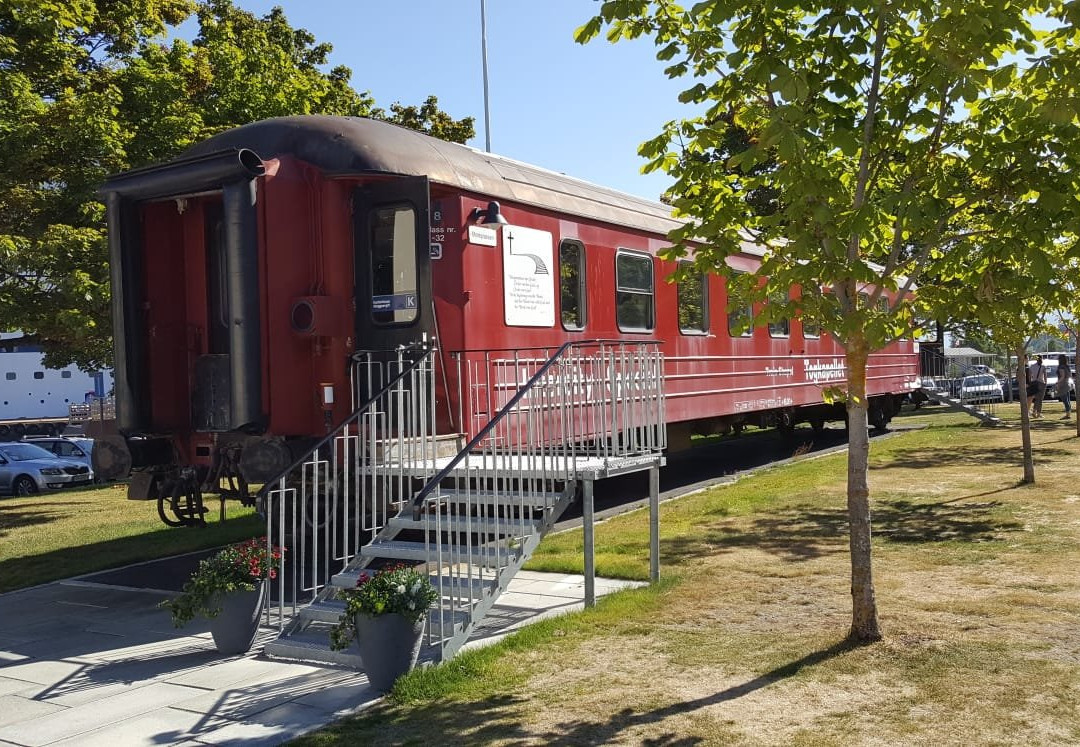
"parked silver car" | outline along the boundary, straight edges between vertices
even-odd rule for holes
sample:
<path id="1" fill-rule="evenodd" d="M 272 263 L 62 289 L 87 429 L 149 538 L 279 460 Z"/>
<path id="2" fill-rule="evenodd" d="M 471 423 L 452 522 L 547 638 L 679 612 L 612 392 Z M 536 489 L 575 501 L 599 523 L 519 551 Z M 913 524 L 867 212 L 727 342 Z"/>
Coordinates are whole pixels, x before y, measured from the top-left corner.
<path id="1" fill-rule="evenodd" d="M 49 451 L 30 443 L 10 442 L 0 444 L 0 493 L 10 493 L 16 495 L 29 495 L 42 491 L 89 484 L 93 481 L 93 473 L 90 467 L 74 461 L 59 458 Z"/>
<path id="2" fill-rule="evenodd" d="M 92 469 L 92 453 L 94 442 L 93 438 L 58 436 L 24 437 L 23 442 L 39 446 L 51 452 L 58 457 L 81 463 Z"/>

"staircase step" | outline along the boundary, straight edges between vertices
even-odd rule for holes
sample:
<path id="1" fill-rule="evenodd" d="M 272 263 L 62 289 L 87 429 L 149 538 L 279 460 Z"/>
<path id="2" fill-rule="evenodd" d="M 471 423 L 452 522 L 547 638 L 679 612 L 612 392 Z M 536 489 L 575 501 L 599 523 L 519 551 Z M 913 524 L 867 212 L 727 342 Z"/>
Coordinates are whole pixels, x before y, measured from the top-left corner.
<path id="1" fill-rule="evenodd" d="M 441 531 L 493 534 L 505 536 L 524 536 L 537 533 L 541 530 L 541 522 L 533 520 L 487 518 L 464 516 L 444 517 L 437 525 Z M 401 530 L 434 530 L 436 526 L 434 517 L 423 517 L 419 520 L 414 520 L 411 512 L 391 518 L 388 522 L 388 526 Z"/>
<path id="2" fill-rule="evenodd" d="M 354 647 L 335 652 L 330 647 L 329 638 L 325 631 L 297 633 L 266 643 L 263 650 L 268 658 L 336 665 L 362 670 L 362 662 Z"/>
<path id="3" fill-rule="evenodd" d="M 466 578 L 459 576 L 445 576 L 431 575 L 429 581 L 445 596 L 453 595 L 479 598 L 494 591 L 498 584 L 498 580 L 489 576 L 483 579 L 477 578 Z M 360 574 L 366 570 L 344 570 L 332 577 L 332 585 L 337 588 L 355 588 Z M 343 605 L 342 601 L 330 600 L 321 604 L 332 604 Z"/>
<path id="4" fill-rule="evenodd" d="M 297 610 L 297 615 L 301 620 L 313 622 L 320 622 L 336 624 L 345 607 L 344 601 L 338 600 L 320 600 L 312 603 Z"/>
<path id="5" fill-rule="evenodd" d="M 345 608 L 345 602 L 341 600 L 327 600 L 314 603 L 298 611 L 300 619 L 310 623 L 323 623 L 336 624 Z M 303 648 L 318 648 L 317 644 L 324 643 L 329 647 L 329 627 L 318 626 L 293 635 L 296 640 L 303 642 Z M 454 625 L 459 630 L 469 619 L 468 611 L 460 607 L 456 610 L 443 612 L 444 625 Z M 437 625 L 440 607 L 435 606 L 429 614 L 429 625 Z M 477 591 L 490 590 L 494 588 L 494 583 L 481 587 L 476 587 Z M 444 581 L 443 592 L 449 591 Z M 285 638 L 280 640 L 287 642 L 294 639 Z"/>
<path id="6" fill-rule="evenodd" d="M 405 560 L 423 562 L 440 557 L 448 561 L 456 558 L 462 560 L 469 557 L 474 563 L 483 562 L 488 563 L 506 558 L 515 553 L 513 549 L 485 547 L 474 547 L 468 550 L 456 545 L 426 545 L 422 542 L 408 542 L 391 541 L 387 542 L 374 542 L 361 548 L 360 557 Z"/>
<path id="7" fill-rule="evenodd" d="M 442 489 L 428 497 L 428 501 L 436 501 L 461 506 L 490 507 L 504 506 L 515 507 L 522 506 L 532 509 L 543 509 L 551 506 L 559 500 L 560 493 L 555 491 L 546 492 L 540 491 L 508 492 L 504 491 L 499 492 L 482 490 Z"/>

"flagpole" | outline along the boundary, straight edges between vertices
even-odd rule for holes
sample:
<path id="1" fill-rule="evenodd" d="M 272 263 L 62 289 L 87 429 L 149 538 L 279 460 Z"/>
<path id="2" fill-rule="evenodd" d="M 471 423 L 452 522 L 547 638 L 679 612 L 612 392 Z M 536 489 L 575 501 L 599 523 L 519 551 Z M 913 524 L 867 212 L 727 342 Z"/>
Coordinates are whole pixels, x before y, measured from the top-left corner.
<path id="1" fill-rule="evenodd" d="M 486 0 L 480 0 L 481 16 L 481 30 L 482 52 L 483 76 L 484 102 L 485 136 L 485 151 L 491 152 L 491 134 L 488 77 L 487 52 L 486 25 Z"/>

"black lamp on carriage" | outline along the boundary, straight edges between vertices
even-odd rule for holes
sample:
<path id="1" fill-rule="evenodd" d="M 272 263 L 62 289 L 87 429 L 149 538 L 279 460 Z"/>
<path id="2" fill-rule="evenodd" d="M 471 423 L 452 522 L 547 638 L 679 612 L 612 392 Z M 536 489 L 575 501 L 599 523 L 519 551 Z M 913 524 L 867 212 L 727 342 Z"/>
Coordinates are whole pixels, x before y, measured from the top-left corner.
<path id="1" fill-rule="evenodd" d="M 498 201 L 490 201 L 485 209 L 478 207 L 474 207 L 469 216 L 471 221 L 477 221 L 484 224 L 496 224 L 507 225 L 508 222 L 501 213 L 501 209 Z"/>

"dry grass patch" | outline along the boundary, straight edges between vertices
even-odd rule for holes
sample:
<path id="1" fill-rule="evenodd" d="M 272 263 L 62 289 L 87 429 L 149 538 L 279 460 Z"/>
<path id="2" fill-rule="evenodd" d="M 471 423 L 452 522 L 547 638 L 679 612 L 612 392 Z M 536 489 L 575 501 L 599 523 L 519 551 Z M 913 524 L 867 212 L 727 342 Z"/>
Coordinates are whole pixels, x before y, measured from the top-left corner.
<path id="1" fill-rule="evenodd" d="M 603 599 L 595 610 L 534 625 L 491 650 L 465 654 L 449 664 L 402 679 L 389 702 L 369 713 L 302 740 L 307 744 L 769 744 L 1076 744 L 1080 740 L 1080 501 L 1075 498 L 1080 444 L 1064 422 L 1034 429 L 1037 485 L 1020 486 L 1020 432 L 1015 428 L 983 429 L 949 415 L 920 414 L 932 427 L 874 442 L 871 453 L 876 581 L 885 641 L 859 648 L 845 642 L 850 613 L 843 456 L 810 459 L 662 506 L 662 585 Z M 608 566 L 638 579 L 647 575 L 647 512 L 636 512 L 598 526 L 597 547 Z M 536 564 L 580 569 L 580 532 L 545 539 Z"/>

